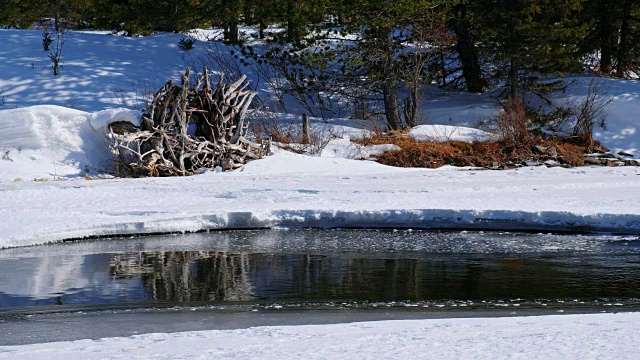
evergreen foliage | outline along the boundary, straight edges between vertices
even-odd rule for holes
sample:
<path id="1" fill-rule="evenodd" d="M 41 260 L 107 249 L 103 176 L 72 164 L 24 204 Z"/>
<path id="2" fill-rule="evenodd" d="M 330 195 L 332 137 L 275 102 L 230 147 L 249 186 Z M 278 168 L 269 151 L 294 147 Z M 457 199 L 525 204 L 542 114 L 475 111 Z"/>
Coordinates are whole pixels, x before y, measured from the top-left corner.
<path id="1" fill-rule="evenodd" d="M 516 98 L 530 92 L 548 92 L 559 88 L 563 74 L 583 71 L 585 67 L 603 76 L 634 77 L 640 73 L 640 0 L 287 0 L 0 0 L 0 22 L 4 26 L 29 28 L 40 19 L 55 19 L 56 28 L 89 26 L 121 32 L 127 36 L 144 35 L 160 31 L 181 32 L 197 27 L 222 27 L 227 43 L 242 45 L 243 40 L 238 28 L 242 24 L 259 26 L 259 36 L 268 44 L 266 53 L 256 54 L 251 48 L 243 47 L 244 57 L 274 67 L 289 85 L 289 90 L 317 105 L 328 100 L 331 93 L 350 96 L 354 103 L 366 102 L 373 98 L 384 103 L 383 113 L 390 128 L 397 129 L 414 124 L 417 120 L 418 90 L 423 83 L 438 81 L 441 86 L 464 85 L 469 92 L 481 92 L 490 87 L 504 86 L 509 97 Z M 268 31 L 270 25 L 278 25 L 283 31 Z M 590 63 L 584 61 L 590 57 L 595 59 Z"/>

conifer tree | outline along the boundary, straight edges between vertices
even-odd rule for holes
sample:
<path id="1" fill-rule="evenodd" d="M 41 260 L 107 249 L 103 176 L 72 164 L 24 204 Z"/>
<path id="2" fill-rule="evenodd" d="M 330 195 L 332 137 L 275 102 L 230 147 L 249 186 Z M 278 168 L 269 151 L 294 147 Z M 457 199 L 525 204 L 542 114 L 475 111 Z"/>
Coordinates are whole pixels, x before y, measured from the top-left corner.
<path id="1" fill-rule="evenodd" d="M 582 0 L 477 0 L 472 2 L 475 19 L 479 33 L 481 48 L 485 57 L 496 69 L 496 75 L 508 83 L 510 97 L 516 98 L 525 91 L 540 90 L 539 76 L 550 75 L 562 76 L 566 72 L 580 71 L 582 53 L 576 45 L 577 41 L 586 34 L 586 25 L 580 22 L 577 17 L 582 7 Z"/>

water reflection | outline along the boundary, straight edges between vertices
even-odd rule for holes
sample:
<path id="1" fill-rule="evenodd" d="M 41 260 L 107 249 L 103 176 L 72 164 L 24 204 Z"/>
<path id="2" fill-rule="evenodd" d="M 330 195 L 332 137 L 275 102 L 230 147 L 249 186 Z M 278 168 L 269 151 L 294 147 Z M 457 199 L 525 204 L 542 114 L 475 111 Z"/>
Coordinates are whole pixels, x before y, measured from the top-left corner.
<path id="1" fill-rule="evenodd" d="M 0 261 L 0 292 L 11 295 L 28 297 L 36 300 L 48 298 L 53 294 L 71 293 L 76 289 L 86 288 L 92 281 L 90 277 L 86 276 L 87 271 L 81 270 L 86 259 L 81 256 L 51 256 L 53 257 L 13 259 Z"/>
<path id="2" fill-rule="evenodd" d="M 255 298 L 249 275 L 249 255 L 239 253 L 212 252 L 200 251 L 194 252 L 182 251 L 166 252 L 123 254 L 114 254 L 109 262 L 109 273 L 115 279 L 124 279 L 138 277 L 142 280 L 147 295 L 151 300 L 162 301 L 184 302 L 193 301 L 247 301 Z"/>
<path id="3" fill-rule="evenodd" d="M 638 256 L 608 258 L 588 257 L 517 258 L 461 256 L 428 256 L 421 258 L 369 258 L 356 255 L 258 254 L 218 252 L 161 252 L 123 255 L 114 255 L 110 262 L 110 273 L 116 278 L 140 277 L 147 299 L 176 302 L 195 301 L 247 301 L 263 299 L 275 301 L 314 301 L 321 302 L 341 300 L 366 301 L 414 301 L 456 299 L 466 300 L 499 299 L 575 298 L 590 299 L 606 297 L 621 298 L 640 298 L 640 267 L 628 267 L 639 262 Z"/>
<path id="4" fill-rule="evenodd" d="M 339 301 L 375 302 L 460 300 L 465 301 L 500 300 L 573 299 L 586 300 L 608 298 L 622 301 L 640 298 L 640 247 L 637 240 L 546 236 L 542 235 L 431 233 L 398 234 L 389 232 L 237 232 L 129 241 L 122 240 L 81 243 L 66 246 L 38 247 L 22 252 L 0 252 L 0 308 L 68 304 L 106 304 L 222 302 L 257 303 L 291 302 L 324 303 Z M 164 244 L 154 248 L 148 245 L 154 241 Z M 170 251 L 174 247 L 192 250 Z"/>

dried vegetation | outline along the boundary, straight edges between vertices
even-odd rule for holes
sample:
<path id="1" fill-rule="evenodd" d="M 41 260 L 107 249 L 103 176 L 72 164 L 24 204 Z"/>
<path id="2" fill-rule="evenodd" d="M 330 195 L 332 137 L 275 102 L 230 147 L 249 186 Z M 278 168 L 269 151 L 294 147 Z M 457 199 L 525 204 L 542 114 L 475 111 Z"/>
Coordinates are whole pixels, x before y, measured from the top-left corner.
<path id="1" fill-rule="evenodd" d="M 247 89 L 244 75 L 234 83 L 224 83 L 221 78 L 219 83 L 212 88 L 208 71 L 204 68 L 203 74 L 198 77 L 195 85 L 190 85 L 190 73 L 188 69 L 182 77 L 182 85 L 176 85 L 169 81 L 155 94 L 152 101 L 143 114 L 141 128 L 111 124 L 111 149 L 118 158 L 117 171 L 120 175 L 139 176 L 180 176 L 191 175 L 208 168 L 221 167 L 224 171 L 241 167 L 248 160 L 261 158 L 269 152 L 267 144 L 257 144 L 245 138 L 249 123 L 245 119 L 255 93 Z"/>

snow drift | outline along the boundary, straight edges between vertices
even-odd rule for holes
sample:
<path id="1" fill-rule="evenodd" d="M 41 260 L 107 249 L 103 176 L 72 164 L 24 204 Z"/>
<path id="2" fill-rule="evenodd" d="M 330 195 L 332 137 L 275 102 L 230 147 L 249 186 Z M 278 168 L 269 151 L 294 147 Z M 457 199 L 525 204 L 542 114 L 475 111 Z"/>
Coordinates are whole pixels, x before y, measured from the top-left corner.
<path id="1" fill-rule="evenodd" d="M 106 135 L 110 123 L 120 121 L 128 121 L 138 125 L 140 120 L 140 112 L 126 109 L 108 109 L 94 113 L 90 113 L 53 105 L 41 105 L 0 111 L 0 148 L 6 156 L 0 164 L 0 181 L 5 180 L 64 177 L 77 176 L 83 173 L 95 174 L 99 170 L 104 169 L 113 158 Z"/>

